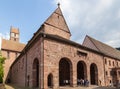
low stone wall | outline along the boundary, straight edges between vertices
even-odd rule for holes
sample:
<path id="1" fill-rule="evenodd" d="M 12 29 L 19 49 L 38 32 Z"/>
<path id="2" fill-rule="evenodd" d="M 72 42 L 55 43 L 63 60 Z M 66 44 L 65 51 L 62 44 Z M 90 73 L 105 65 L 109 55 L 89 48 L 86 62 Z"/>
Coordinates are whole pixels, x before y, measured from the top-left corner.
<path id="1" fill-rule="evenodd" d="M 4 84 L 0 84 L 0 89 L 5 89 L 5 88 Z"/>

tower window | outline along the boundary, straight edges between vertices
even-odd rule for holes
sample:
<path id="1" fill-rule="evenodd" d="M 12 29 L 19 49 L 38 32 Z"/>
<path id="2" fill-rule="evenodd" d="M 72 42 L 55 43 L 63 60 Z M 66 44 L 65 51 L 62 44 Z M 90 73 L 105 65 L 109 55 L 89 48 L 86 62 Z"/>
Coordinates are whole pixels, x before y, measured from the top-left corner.
<path id="1" fill-rule="evenodd" d="M 16 38 L 18 38 L 18 34 L 16 34 Z"/>
<path id="2" fill-rule="evenodd" d="M 16 41 L 16 38 L 14 38 L 14 41 Z"/>
<path id="3" fill-rule="evenodd" d="M 11 37 L 14 37 L 14 33 L 11 33 Z"/>

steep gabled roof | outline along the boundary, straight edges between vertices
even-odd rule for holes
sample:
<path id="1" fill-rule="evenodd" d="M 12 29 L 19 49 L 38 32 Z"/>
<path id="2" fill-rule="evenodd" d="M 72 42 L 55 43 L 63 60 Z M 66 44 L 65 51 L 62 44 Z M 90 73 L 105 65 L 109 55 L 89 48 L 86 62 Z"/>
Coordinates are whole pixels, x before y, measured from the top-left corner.
<path id="1" fill-rule="evenodd" d="M 50 16 L 44 23 L 45 24 L 50 25 L 57 28 L 67 32 L 71 34 L 67 24 L 66 23 L 65 19 L 59 6 L 58 7 Z"/>
<path id="2" fill-rule="evenodd" d="M 87 41 L 84 41 L 86 40 L 84 40 L 83 45 L 90 48 L 100 52 L 104 54 L 115 58 L 120 59 L 120 51 L 119 51 L 116 49 L 110 46 L 95 39 L 89 36 L 86 36 L 86 38 L 84 38 L 88 40 Z M 88 43 L 87 44 L 85 43 L 88 41 L 89 38 L 89 43 L 91 42 L 92 45 L 93 45 L 95 46 L 87 45 Z"/>
<path id="3" fill-rule="evenodd" d="M 2 40 L 2 44 L 1 49 L 4 50 L 9 50 L 14 51 L 21 52 L 25 46 L 26 45 L 18 42 L 17 42 L 9 40 L 3 39 Z"/>

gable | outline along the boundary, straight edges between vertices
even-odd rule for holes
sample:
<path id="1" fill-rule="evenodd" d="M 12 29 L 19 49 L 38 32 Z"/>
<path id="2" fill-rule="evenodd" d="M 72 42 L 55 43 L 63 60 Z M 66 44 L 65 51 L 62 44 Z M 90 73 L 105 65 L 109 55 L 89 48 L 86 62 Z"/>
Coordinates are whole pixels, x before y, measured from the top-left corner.
<path id="1" fill-rule="evenodd" d="M 99 51 L 99 50 L 95 45 L 88 37 L 87 35 L 84 40 L 82 45 L 89 48 L 93 49 L 97 51 Z"/>

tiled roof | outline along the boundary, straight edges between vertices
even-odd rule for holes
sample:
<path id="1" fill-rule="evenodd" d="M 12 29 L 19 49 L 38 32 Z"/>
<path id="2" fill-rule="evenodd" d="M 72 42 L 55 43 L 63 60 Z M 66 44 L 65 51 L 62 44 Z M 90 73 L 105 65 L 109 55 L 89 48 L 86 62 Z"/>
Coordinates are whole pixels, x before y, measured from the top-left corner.
<path id="1" fill-rule="evenodd" d="M 19 29 L 17 28 L 11 27 L 11 30 L 10 31 L 14 33 L 19 33 Z"/>
<path id="2" fill-rule="evenodd" d="M 25 44 L 24 44 L 17 42 L 9 40 L 3 39 L 2 40 L 2 44 L 1 48 L 5 50 L 9 50 L 21 52 L 25 46 Z"/>
<path id="3" fill-rule="evenodd" d="M 87 36 L 95 46 L 96 46 L 98 50 L 95 51 L 99 51 L 105 54 L 106 55 L 119 59 L 120 59 L 120 51 L 119 51 L 116 49 L 110 46 L 99 41 L 89 36 Z"/>

